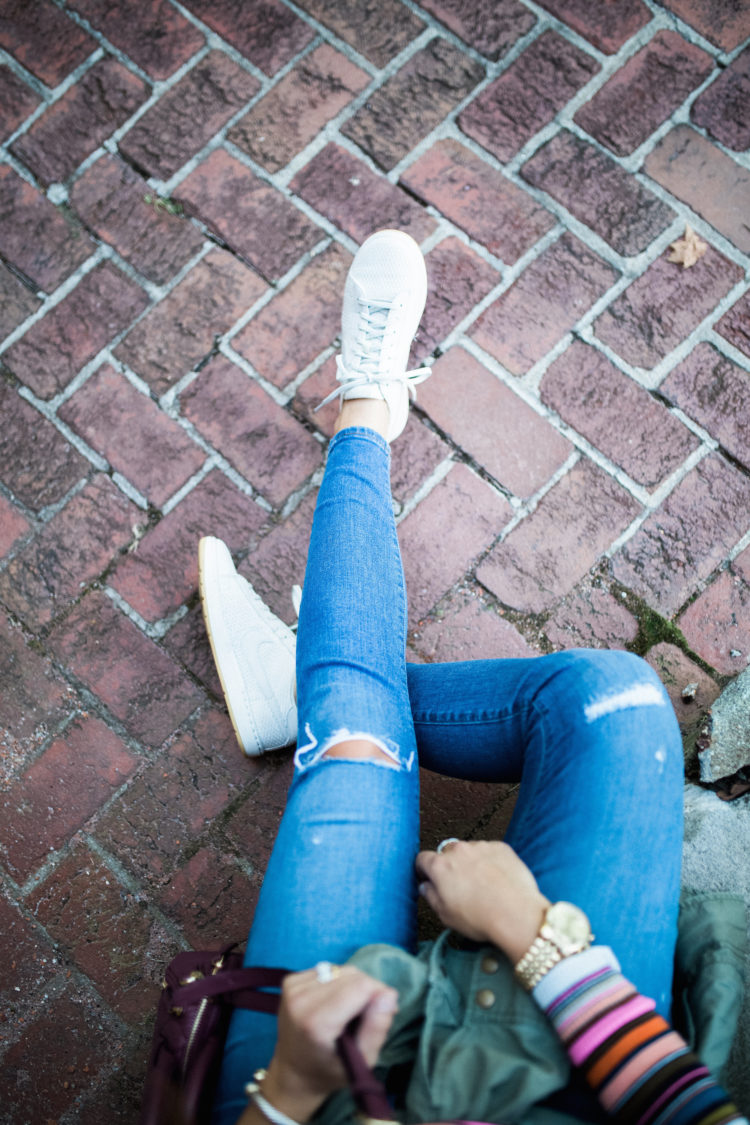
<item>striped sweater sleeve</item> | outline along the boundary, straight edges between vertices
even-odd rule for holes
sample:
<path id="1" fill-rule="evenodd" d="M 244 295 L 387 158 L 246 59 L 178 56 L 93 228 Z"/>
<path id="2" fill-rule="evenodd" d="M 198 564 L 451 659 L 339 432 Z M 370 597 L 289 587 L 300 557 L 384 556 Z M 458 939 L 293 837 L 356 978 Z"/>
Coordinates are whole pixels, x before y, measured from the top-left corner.
<path id="1" fill-rule="evenodd" d="M 571 1059 L 599 1099 L 604 1109 L 621 1125 L 749 1125 L 680 1036 L 655 1011 L 655 1002 L 639 994 L 621 974 L 616 957 L 606 946 L 593 946 L 587 951 L 563 960 L 542 978 L 531 994 L 553 1023 Z"/>

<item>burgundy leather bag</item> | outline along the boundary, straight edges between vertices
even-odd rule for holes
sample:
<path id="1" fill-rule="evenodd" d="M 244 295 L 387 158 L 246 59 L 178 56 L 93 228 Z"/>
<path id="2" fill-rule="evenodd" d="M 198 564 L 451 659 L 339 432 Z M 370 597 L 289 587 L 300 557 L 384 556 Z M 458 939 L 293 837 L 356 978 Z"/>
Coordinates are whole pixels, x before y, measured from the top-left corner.
<path id="1" fill-rule="evenodd" d="M 237 1007 L 276 1014 L 280 1001 L 278 990 L 287 970 L 268 968 L 242 968 L 242 954 L 230 946 L 221 951 L 186 952 L 178 954 L 167 967 L 158 1008 L 139 1125 L 207 1125 L 218 1081 L 224 1045 L 232 1012 Z M 384 1088 L 367 1065 L 354 1040 L 355 1020 L 338 1040 L 338 1047 L 356 1104 L 364 1116 L 382 1121 L 394 1120 L 393 1113 Z"/>

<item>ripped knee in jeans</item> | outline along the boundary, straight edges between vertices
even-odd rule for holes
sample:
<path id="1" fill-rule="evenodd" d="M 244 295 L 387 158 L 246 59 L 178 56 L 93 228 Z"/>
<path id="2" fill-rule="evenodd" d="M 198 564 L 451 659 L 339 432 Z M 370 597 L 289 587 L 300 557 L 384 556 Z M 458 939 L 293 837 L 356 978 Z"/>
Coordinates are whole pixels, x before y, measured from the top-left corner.
<path id="1" fill-rule="evenodd" d="M 396 744 L 373 735 L 367 732 L 352 732 L 345 728 L 335 732 L 321 746 L 307 723 L 306 723 L 305 732 L 309 740 L 306 744 L 299 746 L 295 754 L 295 766 L 300 770 L 305 770 L 325 759 L 333 759 L 368 762 L 377 766 L 398 770 L 403 769 L 410 770 L 413 764 L 414 754 L 410 755 L 408 760 L 404 761 Z"/>

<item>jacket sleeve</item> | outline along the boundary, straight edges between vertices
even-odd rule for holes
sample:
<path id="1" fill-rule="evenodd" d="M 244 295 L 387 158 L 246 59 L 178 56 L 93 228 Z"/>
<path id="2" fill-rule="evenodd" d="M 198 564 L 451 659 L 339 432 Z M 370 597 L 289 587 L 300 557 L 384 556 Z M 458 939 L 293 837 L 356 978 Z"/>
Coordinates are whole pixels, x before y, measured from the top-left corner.
<path id="1" fill-rule="evenodd" d="M 728 1122 L 749 1125 L 689 1046 L 655 1010 L 655 1002 L 639 994 L 621 973 L 619 963 L 608 947 L 596 946 L 560 962 L 537 985 L 531 994 L 553 1023 L 572 1061 L 596 1095 L 604 1109 L 623 1125 L 723 1125 Z"/>

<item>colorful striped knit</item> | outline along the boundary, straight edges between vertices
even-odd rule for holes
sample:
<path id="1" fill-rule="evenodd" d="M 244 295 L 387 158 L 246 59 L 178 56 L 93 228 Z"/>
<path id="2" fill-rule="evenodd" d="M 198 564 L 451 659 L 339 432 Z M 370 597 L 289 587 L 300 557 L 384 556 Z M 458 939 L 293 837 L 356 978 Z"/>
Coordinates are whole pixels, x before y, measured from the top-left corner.
<path id="1" fill-rule="evenodd" d="M 621 1125 L 748 1125 L 702 1063 L 655 1010 L 655 1003 L 639 994 L 622 975 L 617 960 L 607 947 L 597 946 L 560 962 L 538 984 L 531 994 L 547 1014 L 561 1038 L 570 1057 L 609 1114 Z"/>

